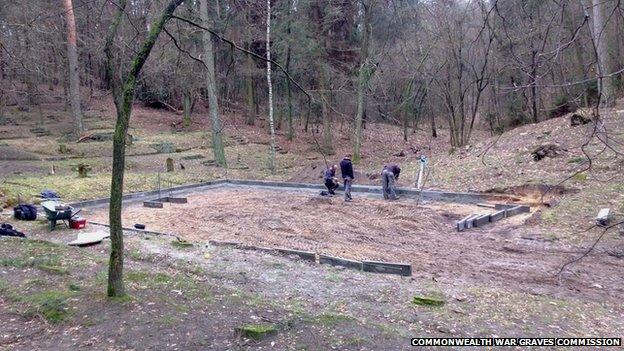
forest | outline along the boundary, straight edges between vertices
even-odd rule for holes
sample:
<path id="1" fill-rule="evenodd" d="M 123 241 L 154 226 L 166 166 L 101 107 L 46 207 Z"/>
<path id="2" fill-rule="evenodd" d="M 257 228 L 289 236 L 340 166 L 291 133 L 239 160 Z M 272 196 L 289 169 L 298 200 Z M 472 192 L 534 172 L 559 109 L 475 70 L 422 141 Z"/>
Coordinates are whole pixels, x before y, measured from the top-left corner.
<path id="1" fill-rule="evenodd" d="M 428 338 L 536 338 L 567 337 L 621 345 L 624 286 L 624 173 L 624 5 L 615 0 L 5 0 L 0 1 L 0 329 L 0 349 L 205 349 L 382 350 L 427 346 Z"/>

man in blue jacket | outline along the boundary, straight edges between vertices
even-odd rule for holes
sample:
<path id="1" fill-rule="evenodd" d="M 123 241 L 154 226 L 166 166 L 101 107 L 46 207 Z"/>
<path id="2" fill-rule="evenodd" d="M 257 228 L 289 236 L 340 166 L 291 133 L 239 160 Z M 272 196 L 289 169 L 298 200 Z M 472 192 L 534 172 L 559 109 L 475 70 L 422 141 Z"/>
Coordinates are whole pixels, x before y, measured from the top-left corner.
<path id="1" fill-rule="evenodd" d="M 344 184 L 344 198 L 346 202 L 352 202 L 351 189 L 351 185 L 354 178 L 354 174 L 353 167 L 350 153 L 344 157 L 344 158 L 340 163 L 341 172 Z"/>

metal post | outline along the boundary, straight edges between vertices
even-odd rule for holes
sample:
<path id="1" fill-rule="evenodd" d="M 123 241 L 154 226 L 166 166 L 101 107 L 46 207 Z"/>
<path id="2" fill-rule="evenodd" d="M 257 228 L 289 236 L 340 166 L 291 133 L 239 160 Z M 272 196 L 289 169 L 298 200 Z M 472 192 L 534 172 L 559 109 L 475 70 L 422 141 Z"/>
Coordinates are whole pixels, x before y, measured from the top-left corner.
<path id="1" fill-rule="evenodd" d="M 161 196 L 161 182 L 160 173 L 158 170 L 157 177 L 158 193 L 158 197 L 160 200 Z"/>
<path id="2" fill-rule="evenodd" d="M 420 157 L 420 168 L 418 176 L 417 185 L 417 189 L 420 190 L 421 190 L 422 186 L 424 170 L 427 164 L 427 159 L 424 155 Z"/>

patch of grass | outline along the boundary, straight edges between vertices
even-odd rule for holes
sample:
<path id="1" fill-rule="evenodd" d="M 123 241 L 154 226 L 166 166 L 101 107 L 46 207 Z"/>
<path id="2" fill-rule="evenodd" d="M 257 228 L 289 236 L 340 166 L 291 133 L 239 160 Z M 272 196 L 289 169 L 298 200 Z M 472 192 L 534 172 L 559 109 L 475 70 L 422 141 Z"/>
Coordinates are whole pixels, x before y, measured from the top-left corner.
<path id="1" fill-rule="evenodd" d="M 18 258 L 8 258 L 6 259 L 0 259 L 0 266 L 9 267 L 22 268 L 30 266 L 30 260 L 26 259 Z"/>
<path id="2" fill-rule="evenodd" d="M 38 293 L 25 297 L 24 300 L 29 306 L 26 312 L 26 316 L 32 316 L 39 315 L 53 323 L 57 323 L 65 320 L 69 318 L 69 310 L 67 302 L 71 294 L 67 292 L 64 292 L 51 290 Z"/>
<path id="3" fill-rule="evenodd" d="M 416 296 L 413 298 L 413 302 L 415 305 L 426 306 L 443 306 L 446 302 L 442 299 L 437 297 L 421 296 Z"/>
<path id="4" fill-rule="evenodd" d="M 188 242 L 183 240 L 175 240 L 171 242 L 171 244 L 174 248 L 183 249 L 189 248 L 193 247 L 193 243 Z"/>
<path id="5" fill-rule="evenodd" d="M 341 280 L 340 276 L 334 273 L 330 273 L 326 278 L 327 281 L 334 283 L 339 283 Z"/>
<path id="6" fill-rule="evenodd" d="M 126 293 L 125 295 L 119 296 L 110 296 L 109 295 L 108 300 L 114 303 L 125 304 L 129 303 L 133 301 L 133 297 L 130 294 Z"/>
<path id="7" fill-rule="evenodd" d="M 65 268 L 57 266 L 47 265 L 39 265 L 38 268 L 49 273 L 61 275 L 65 275 L 69 274 L 69 270 Z"/>
<path id="8" fill-rule="evenodd" d="M 235 328 L 238 334 L 243 337 L 252 339 L 256 340 L 260 340 L 264 338 L 277 332 L 278 328 L 272 324 L 248 324 Z"/>
<path id="9" fill-rule="evenodd" d="M 140 251 L 138 250 L 131 250 L 129 253 L 129 257 L 133 260 L 138 261 L 142 260 L 142 256 Z"/>
<path id="10" fill-rule="evenodd" d="M 30 257 L 26 258 L 22 257 L 16 258 L 6 258 L 0 259 L 0 266 L 20 268 L 33 267 L 40 269 L 48 273 L 57 274 L 62 275 L 69 274 L 69 269 L 60 266 L 60 255 L 52 255 L 45 255 L 34 258 Z"/>
<path id="11" fill-rule="evenodd" d="M 166 326 L 173 326 L 175 323 L 176 325 L 177 320 L 174 316 L 170 315 L 162 315 L 164 316 L 160 317 L 159 324 Z"/>
<path id="12" fill-rule="evenodd" d="M 575 157 L 568 159 L 567 163 L 577 163 L 582 164 L 580 163 L 585 163 L 587 159 L 585 157 L 579 156 L 577 157 Z"/>
<path id="13" fill-rule="evenodd" d="M 151 278 L 150 274 L 144 271 L 127 271 L 125 274 L 125 279 L 130 282 L 141 283 L 145 283 L 150 282 Z"/>
<path id="14" fill-rule="evenodd" d="M 577 181 L 585 181 L 589 178 L 588 177 L 587 173 L 583 172 L 579 173 L 576 173 L 572 178 Z"/>
<path id="15" fill-rule="evenodd" d="M 341 323 L 350 322 L 355 320 L 355 318 L 348 315 L 335 313 L 323 313 L 317 317 L 318 322 L 326 326 L 335 326 Z"/>

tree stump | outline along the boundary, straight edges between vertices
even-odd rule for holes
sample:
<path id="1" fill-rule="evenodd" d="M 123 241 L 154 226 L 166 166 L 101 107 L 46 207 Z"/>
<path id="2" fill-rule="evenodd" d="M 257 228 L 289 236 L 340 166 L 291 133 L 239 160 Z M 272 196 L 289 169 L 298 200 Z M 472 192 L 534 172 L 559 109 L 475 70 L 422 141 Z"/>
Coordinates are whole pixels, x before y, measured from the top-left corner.
<path id="1" fill-rule="evenodd" d="M 66 144 L 59 144 L 59 148 L 58 149 L 60 154 L 67 154 L 69 151 L 69 149 L 68 149 Z"/>
<path id="2" fill-rule="evenodd" d="M 571 126 L 574 126 L 583 125 L 591 122 L 591 119 L 584 116 L 580 114 L 575 114 L 572 114 L 570 118 L 570 122 Z"/>
<path id="3" fill-rule="evenodd" d="M 88 173 L 91 169 L 91 167 L 90 166 L 86 164 L 81 163 L 77 165 L 77 169 L 79 178 L 84 178 L 88 177 Z"/>
<path id="4" fill-rule="evenodd" d="M 174 166 L 173 159 L 171 158 L 167 158 L 166 161 L 166 168 L 167 172 L 173 172 L 174 170 Z"/>

